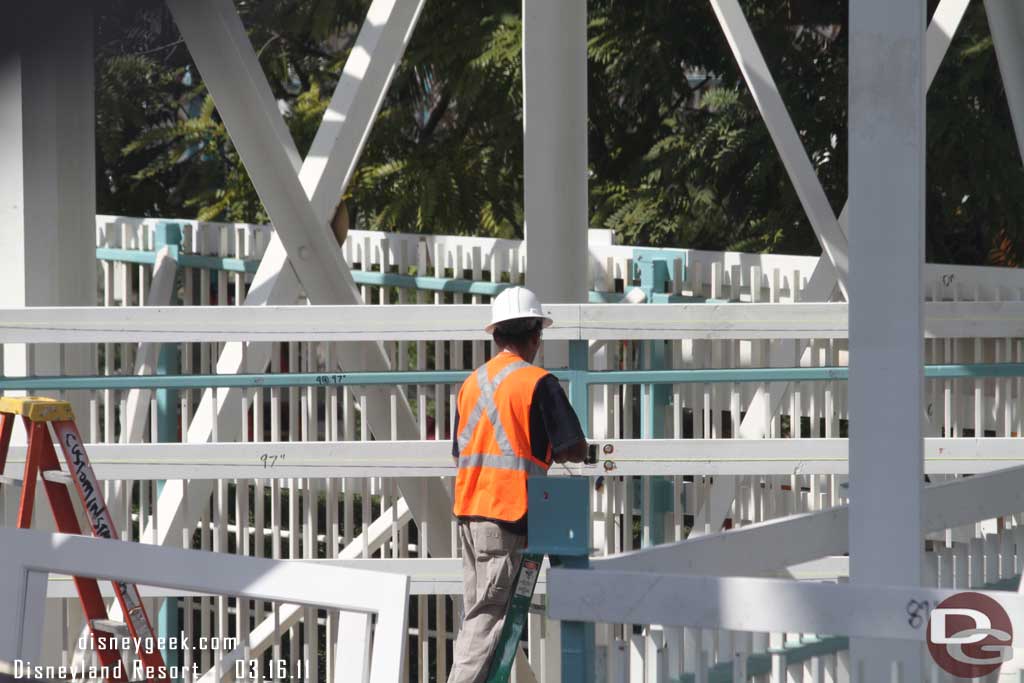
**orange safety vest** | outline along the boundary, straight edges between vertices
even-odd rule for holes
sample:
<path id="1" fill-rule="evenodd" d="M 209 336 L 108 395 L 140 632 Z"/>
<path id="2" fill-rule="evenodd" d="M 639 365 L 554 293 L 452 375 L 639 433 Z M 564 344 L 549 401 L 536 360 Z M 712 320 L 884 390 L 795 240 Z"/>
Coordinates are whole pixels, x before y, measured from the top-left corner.
<path id="1" fill-rule="evenodd" d="M 471 516 L 511 522 L 519 521 L 527 512 L 527 477 L 532 476 L 545 476 L 550 465 L 550 452 L 546 463 L 533 457 L 530 439 L 530 412 L 535 386 L 548 372 L 526 362 L 513 353 L 503 352 L 479 368 L 463 383 L 458 396 L 459 423 L 456 427 L 459 449 L 458 468 L 455 487 L 454 515 Z"/>

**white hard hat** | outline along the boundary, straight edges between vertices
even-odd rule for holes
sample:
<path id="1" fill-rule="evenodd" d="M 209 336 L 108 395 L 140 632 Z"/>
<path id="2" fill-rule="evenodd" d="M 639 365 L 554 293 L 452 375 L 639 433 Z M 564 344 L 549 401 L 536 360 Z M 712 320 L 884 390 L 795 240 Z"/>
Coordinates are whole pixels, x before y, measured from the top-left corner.
<path id="1" fill-rule="evenodd" d="M 530 290 L 523 287 L 515 286 L 502 291 L 492 302 L 492 320 L 484 329 L 488 334 L 493 333 L 496 326 L 500 323 L 516 319 L 529 318 L 540 318 L 544 327 L 549 327 L 553 321 L 542 310 L 541 303 L 535 294 Z"/>

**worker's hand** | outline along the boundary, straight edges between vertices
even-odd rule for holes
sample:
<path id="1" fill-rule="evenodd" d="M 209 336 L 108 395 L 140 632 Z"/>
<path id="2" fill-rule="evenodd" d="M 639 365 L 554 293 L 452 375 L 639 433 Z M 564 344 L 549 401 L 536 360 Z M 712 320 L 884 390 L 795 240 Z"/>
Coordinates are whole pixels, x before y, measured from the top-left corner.
<path id="1" fill-rule="evenodd" d="M 585 462 L 587 454 L 588 445 L 586 441 L 582 440 L 562 451 L 553 454 L 553 459 L 555 463 L 564 463 L 566 462 L 581 463 Z"/>

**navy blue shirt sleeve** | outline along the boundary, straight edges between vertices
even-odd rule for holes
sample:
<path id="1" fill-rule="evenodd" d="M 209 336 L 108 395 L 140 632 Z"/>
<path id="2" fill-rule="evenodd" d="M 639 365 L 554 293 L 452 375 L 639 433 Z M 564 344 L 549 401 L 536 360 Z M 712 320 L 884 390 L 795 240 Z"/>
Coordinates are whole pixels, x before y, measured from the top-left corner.
<path id="1" fill-rule="evenodd" d="M 536 459 L 547 462 L 549 444 L 553 454 L 562 451 L 585 439 L 579 420 L 559 382 L 553 375 L 548 374 L 538 382 L 535 388 L 531 406 L 530 425 L 531 451 Z"/>
<path id="2" fill-rule="evenodd" d="M 460 456 L 458 440 L 458 429 L 460 417 L 457 406 L 454 413 L 454 428 L 452 431 L 452 456 L 457 459 Z"/>

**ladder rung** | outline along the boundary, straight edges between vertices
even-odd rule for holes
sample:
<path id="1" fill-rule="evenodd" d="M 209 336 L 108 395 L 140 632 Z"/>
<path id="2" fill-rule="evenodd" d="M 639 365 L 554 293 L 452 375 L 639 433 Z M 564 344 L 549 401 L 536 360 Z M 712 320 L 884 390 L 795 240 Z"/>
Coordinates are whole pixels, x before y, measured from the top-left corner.
<path id="1" fill-rule="evenodd" d="M 6 475 L 0 475 L 0 485 L 7 485 L 17 487 L 21 487 L 22 483 L 21 479 L 13 477 Z"/>
<path id="2" fill-rule="evenodd" d="M 120 637 L 130 637 L 130 632 L 126 623 L 107 619 L 92 619 L 90 622 L 91 627 L 96 630 Z"/>
<path id="3" fill-rule="evenodd" d="M 71 486 L 73 482 L 69 474 L 62 470 L 45 470 L 40 473 L 43 479 L 51 482 Z"/>

